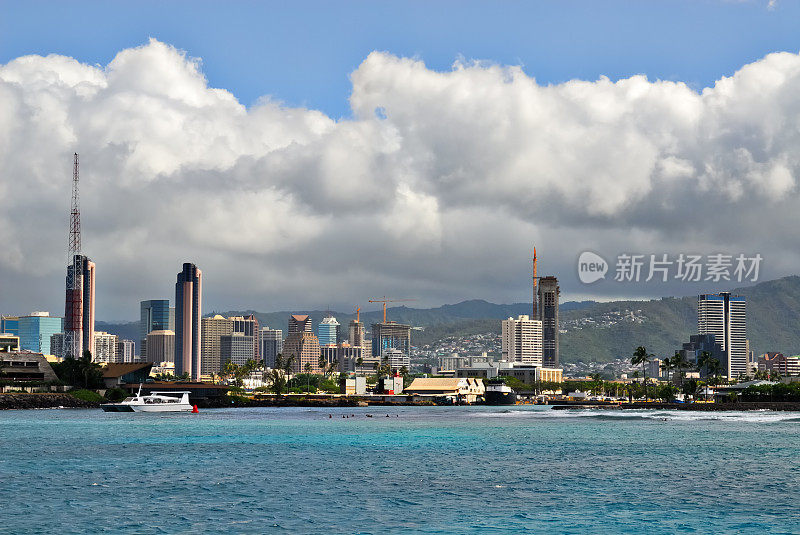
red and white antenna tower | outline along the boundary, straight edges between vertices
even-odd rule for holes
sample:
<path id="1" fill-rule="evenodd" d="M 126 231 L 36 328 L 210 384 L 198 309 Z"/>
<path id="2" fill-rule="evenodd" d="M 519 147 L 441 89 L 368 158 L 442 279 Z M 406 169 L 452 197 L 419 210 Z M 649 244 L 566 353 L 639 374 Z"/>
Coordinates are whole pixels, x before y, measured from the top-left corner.
<path id="1" fill-rule="evenodd" d="M 79 165 L 78 154 L 74 153 L 74 159 L 68 254 L 68 265 L 67 272 L 64 334 L 65 353 L 77 359 L 82 357 L 83 346 L 83 259 L 81 253 L 81 232 L 79 198 Z"/>

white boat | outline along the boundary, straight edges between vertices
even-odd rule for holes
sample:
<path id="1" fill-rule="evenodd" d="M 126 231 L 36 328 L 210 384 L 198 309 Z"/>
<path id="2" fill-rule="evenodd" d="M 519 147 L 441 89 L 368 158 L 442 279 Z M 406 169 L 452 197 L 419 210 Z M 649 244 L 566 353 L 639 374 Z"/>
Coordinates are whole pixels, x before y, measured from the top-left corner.
<path id="1" fill-rule="evenodd" d="M 101 404 L 102 409 L 107 412 L 189 412 L 193 411 L 193 407 L 189 401 L 189 391 L 180 391 L 158 392 L 154 391 L 147 395 L 141 395 L 141 384 L 139 390 L 135 396 L 127 398 L 119 403 Z"/>

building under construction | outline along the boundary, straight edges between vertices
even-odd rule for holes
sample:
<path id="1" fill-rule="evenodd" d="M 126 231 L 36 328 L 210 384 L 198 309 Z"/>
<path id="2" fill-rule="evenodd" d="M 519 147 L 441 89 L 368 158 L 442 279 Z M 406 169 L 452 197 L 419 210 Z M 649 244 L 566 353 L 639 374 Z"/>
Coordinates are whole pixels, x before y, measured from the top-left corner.
<path id="1" fill-rule="evenodd" d="M 372 353 L 373 357 L 382 357 L 387 350 L 392 349 L 398 350 L 406 356 L 410 358 L 410 347 L 411 349 L 410 336 L 411 326 L 392 322 L 383 322 L 371 324 L 372 332 Z"/>

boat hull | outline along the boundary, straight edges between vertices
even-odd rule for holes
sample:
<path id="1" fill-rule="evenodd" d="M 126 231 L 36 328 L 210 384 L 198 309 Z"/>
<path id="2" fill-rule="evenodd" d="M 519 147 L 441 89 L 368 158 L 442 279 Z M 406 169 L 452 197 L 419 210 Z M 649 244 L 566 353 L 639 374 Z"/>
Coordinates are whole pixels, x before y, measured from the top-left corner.
<path id="1" fill-rule="evenodd" d="M 194 409 L 191 405 L 175 404 L 165 405 L 144 405 L 122 404 L 105 404 L 100 407 L 106 412 L 144 412 L 148 413 L 169 412 L 190 412 Z"/>
<path id="2" fill-rule="evenodd" d="M 514 405 L 518 399 L 514 392 L 492 391 L 486 391 L 484 395 L 485 403 L 488 405 Z"/>

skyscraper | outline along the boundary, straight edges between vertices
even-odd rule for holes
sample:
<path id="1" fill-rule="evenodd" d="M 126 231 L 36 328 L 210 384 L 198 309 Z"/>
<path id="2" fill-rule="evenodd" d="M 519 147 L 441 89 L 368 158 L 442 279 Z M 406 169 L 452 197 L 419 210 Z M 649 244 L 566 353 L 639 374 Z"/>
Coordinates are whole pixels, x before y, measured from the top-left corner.
<path id="1" fill-rule="evenodd" d="M 117 335 L 112 334 L 105 332 L 99 331 L 95 333 L 93 353 L 93 361 L 111 363 L 123 361 L 117 359 L 117 345 L 119 340 Z"/>
<path id="2" fill-rule="evenodd" d="M 18 317 L 18 335 L 20 339 L 20 349 L 32 351 L 44 354 L 52 354 L 51 345 L 51 339 L 54 334 L 62 332 L 63 320 L 59 317 L 51 317 L 49 312 L 34 312 L 27 316 Z"/>
<path id="3" fill-rule="evenodd" d="M 293 315 L 289 317 L 288 334 L 284 343 L 283 356 L 286 358 L 293 356 L 295 357 L 294 366 L 295 373 L 302 373 L 306 371 L 306 364 L 310 364 L 311 371 L 317 374 L 320 370 L 319 366 L 320 348 L 319 341 L 312 329 L 311 319 L 306 315 Z"/>
<path id="4" fill-rule="evenodd" d="M 702 335 L 711 334 L 715 335 L 715 342 L 719 344 L 727 361 L 722 364 L 728 378 L 736 378 L 747 374 L 748 362 L 748 346 L 746 332 L 746 301 L 744 296 L 733 296 L 728 292 L 722 292 L 718 294 L 703 294 L 698 297 L 698 333 Z"/>
<path id="5" fill-rule="evenodd" d="M 260 355 L 265 367 L 270 368 L 274 368 L 275 362 L 275 357 L 283 352 L 283 345 L 282 330 L 276 329 L 271 329 L 268 327 L 262 327 L 260 334 Z"/>
<path id="6" fill-rule="evenodd" d="M 555 368 L 559 366 L 559 299 L 560 291 L 556 276 L 547 276 L 539 278 L 538 291 L 538 305 L 537 309 L 542 326 L 542 345 L 543 367 Z"/>
<path id="7" fill-rule="evenodd" d="M 67 285 L 65 307 L 64 328 L 66 352 L 77 358 L 82 357 L 84 350 L 94 350 L 95 309 L 95 264 L 88 257 L 81 255 L 75 255 L 73 262 L 67 269 Z"/>
<path id="8" fill-rule="evenodd" d="M 246 334 L 236 331 L 231 334 L 220 336 L 220 354 L 221 364 L 224 369 L 226 362 L 231 362 L 239 366 L 245 365 L 247 361 L 254 358 L 253 335 L 244 335 Z"/>
<path id="9" fill-rule="evenodd" d="M 253 345 L 250 358 L 257 360 L 259 360 L 260 349 L 258 341 L 259 331 L 259 325 L 258 321 L 254 315 L 252 314 L 245 316 L 238 316 L 230 318 L 233 322 L 233 333 L 240 333 L 251 337 Z"/>
<path id="10" fill-rule="evenodd" d="M 160 299 L 156 300 L 148 300 L 140 302 L 140 325 L 139 329 L 140 349 L 140 353 L 142 357 L 147 357 L 147 349 L 146 344 L 147 336 L 150 332 L 160 330 L 171 330 L 170 319 L 170 304 L 168 299 Z"/>
<path id="11" fill-rule="evenodd" d="M 334 316 L 326 316 L 318 326 L 318 337 L 320 345 L 330 345 L 338 343 L 340 325 Z"/>
<path id="12" fill-rule="evenodd" d="M 528 315 L 520 315 L 517 319 L 511 318 L 502 321 L 501 347 L 502 360 L 536 366 L 542 366 L 543 361 L 542 354 L 542 322 L 538 320 L 532 320 Z"/>
<path id="13" fill-rule="evenodd" d="M 174 363 L 175 353 L 175 333 L 170 330 L 155 330 L 147 334 L 147 343 L 150 349 L 148 356 L 148 361 L 161 366 L 165 363 Z"/>
<path id="14" fill-rule="evenodd" d="M 201 373 L 201 330 L 202 304 L 202 271 L 191 263 L 184 263 L 182 271 L 177 275 L 175 305 L 175 374 L 179 376 L 188 373 L 191 380 L 198 381 Z"/>
<path id="15" fill-rule="evenodd" d="M 202 318 L 201 322 L 202 326 L 201 347 L 202 359 L 201 375 L 205 376 L 209 376 L 213 374 L 219 374 L 222 368 L 221 351 L 221 336 L 231 335 L 234 331 L 234 322 L 233 318 L 227 318 L 218 314 L 211 317 Z"/>
<path id="16" fill-rule="evenodd" d="M 410 350 L 411 346 L 410 339 L 410 326 L 389 321 L 385 323 L 376 323 L 371 325 L 372 333 L 372 357 L 383 357 L 386 351 L 390 349 L 394 349 L 399 351 L 404 355 L 410 358 Z"/>

